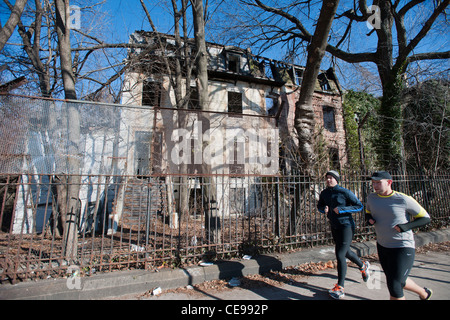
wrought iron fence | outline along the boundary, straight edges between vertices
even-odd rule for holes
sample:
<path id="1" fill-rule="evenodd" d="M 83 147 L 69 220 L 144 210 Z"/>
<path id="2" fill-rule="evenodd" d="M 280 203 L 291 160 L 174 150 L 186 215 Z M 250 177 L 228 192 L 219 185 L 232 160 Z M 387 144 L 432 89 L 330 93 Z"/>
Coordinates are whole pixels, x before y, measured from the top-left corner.
<path id="1" fill-rule="evenodd" d="M 64 274 L 69 266 L 75 264 L 85 273 L 90 273 L 134 268 L 153 269 L 164 266 L 188 265 L 204 259 L 218 259 L 272 251 L 280 251 L 329 243 L 331 239 L 327 218 L 316 210 L 319 192 L 325 187 L 323 181 L 312 181 L 306 176 L 275 176 L 265 177 L 253 175 L 239 176 L 187 176 L 81 176 L 79 204 L 76 212 L 77 236 L 75 240 L 76 253 L 68 259 L 66 249 L 68 240 L 64 238 L 64 232 L 56 232 L 61 226 L 54 191 L 60 181 L 45 175 L 3 175 L 0 181 L 1 228 L 0 237 L 0 277 L 1 281 L 31 278 L 45 278 Z M 436 174 L 429 176 L 395 175 L 395 189 L 413 195 L 430 213 L 436 225 L 446 225 L 449 219 L 450 203 L 448 196 L 450 178 L 449 174 Z M 370 183 L 362 175 L 344 176 L 341 185 L 353 191 L 363 202 L 370 191 Z M 188 197 L 187 212 L 169 212 L 170 201 L 178 202 L 171 190 L 183 190 Z M 365 225 L 363 213 L 354 215 L 356 226 L 356 239 L 367 239 L 374 236 L 373 230 Z M 215 193 L 217 197 L 216 214 L 212 220 L 205 210 L 205 200 L 210 198 L 205 192 Z M 206 187 L 214 184 L 214 190 Z"/>

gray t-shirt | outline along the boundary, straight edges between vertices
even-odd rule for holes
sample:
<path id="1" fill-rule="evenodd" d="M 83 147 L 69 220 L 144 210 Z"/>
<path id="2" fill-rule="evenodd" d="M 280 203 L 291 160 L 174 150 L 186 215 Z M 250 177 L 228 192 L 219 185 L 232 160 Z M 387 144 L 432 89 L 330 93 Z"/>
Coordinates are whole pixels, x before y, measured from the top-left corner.
<path id="1" fill-rule="evenodd" d="M 396 225 L 410 222 L 411 217 L 416 218 L 425 217 L 430 218 L 425 209 L 413 198 L 400 192 L 394 191 L 390 196 L 382 196 L 375 193 L 369 194 L 366 206 L 366 212 L 372 216 L 376 222 L 374 225 L 377 236 L 377 242 L 382 246 L 388 248 L 402 248 L 406 247 L 415 248 L 414 236 L 412 230 L 404 232 L 397 232 L 394 228 Z"/>

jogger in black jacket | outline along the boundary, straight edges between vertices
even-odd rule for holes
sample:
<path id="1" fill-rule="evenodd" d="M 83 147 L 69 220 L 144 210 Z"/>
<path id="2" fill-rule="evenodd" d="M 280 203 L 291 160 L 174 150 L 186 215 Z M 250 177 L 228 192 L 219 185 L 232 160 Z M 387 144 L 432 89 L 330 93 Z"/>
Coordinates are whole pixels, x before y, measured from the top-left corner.
<path id="1" fill-rule="evenodd" d="M 363 206 L 359 199 L 349 190 L 342 187 L 338 184 L 340 177 L 338 173 L 334 170 L 326 172 L 326 178 L 327 188 L 322 191 L 320 195 L 317 207 L 320 212 L 325 213 L 330 221 L 333 239 L 335 243 L 335 252 L 337 260 L 338 280 L 337 284 L 329 292 L 332 298 L 339 299 L 344 297 L 344 285 L 347 269 L 346 257 L 360 268 L 364 282 L 367 282 L 369 275 L 369 262 L 362 262 L 359 258 L 350 248 L 354 233 L 355 226 L 352 214 L 362 210 Z"/>

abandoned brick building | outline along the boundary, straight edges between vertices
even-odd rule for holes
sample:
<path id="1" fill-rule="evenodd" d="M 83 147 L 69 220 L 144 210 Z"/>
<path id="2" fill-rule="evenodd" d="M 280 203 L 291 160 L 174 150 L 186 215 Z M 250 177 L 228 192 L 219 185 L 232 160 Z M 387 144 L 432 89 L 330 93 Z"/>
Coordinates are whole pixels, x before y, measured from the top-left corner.
<path id="1" fill-rule="evenodd" d="M 286 150 L 295 150 L 292 144 L 296 144 L 294 125 L 295 103 L 298 100 L 304 67 L 299 66 L 251 54 L 250 50 L 211 43 L 207 43 L 208 61 L 208 110 L 222 121 L 211 121 L 210 126 L 227 128 L 227 134 L 232 133 L 237 152 L 239 142 L 237 130 L 247 131 L 252 128 L 258 130 L 264 128 L 278 130 L 281 143 L 287 146 Z M 122 98 L 122 104 L 149 106 L 171 109 L 182 108 L 198 111 L 198 91 L 195 79 L 195 66 L 188 74 L 187 70 L 189 62 L 186 56 L 193 55 L 194 39 L 188 40 L 187 46 L 177 43 L 174 36 L 165 34 L 142 31 L 137 31 L 130 36 L 130 42 L 148 44 L 149 49 L 134 49 L 130 51 L 129 62 L 132 66 L 126 74 Z M 330 167 L 337 169 L 344 166 L 346 162 L 345 133 L 343 124 L 342 93 L 333 70 L 329 69 L 318 76 L 313 102 L 316 119 L 316 128 L 328 148 Z M 168 134 L 174 130 L 162 119 L 145 118 L 138 116 L 129 121 L 142 122 L 143 129 L 150 121 L 155 123 L 156 132 L 150 133 L 137 132 L 136 135 L 152 137 L 153 145 L 134 153 L 137 160 L 128 159 L 128 163 L 134 163 L 135 167 L 130 167 L 130 174 L 141 173 L 177 171 L 167 165 L 170 151 Z M 256 173 L 262 174 L 269 165 L 271 173 L 278 171 L 279 160 L 291 157 L 279 154 L 278 143 L 267 138 L 267 151 L 274 160 L 268 165 L 252 166 L 250 162 L 238 163 L 238 156 L 234 154 L 234 160 L 212 168 L 212 173 L 233 174 Z M 176 99 L 174 91 L 175 84 L 181 86 L 183 97 L 188 97 L 183 108 L 180 101 Z M 187 173 L 195 173 L 195 165 L 192 157 Z M 177 81 L 176 60 L 182 70 Z M 243 140 L 242 150 L 247 150 L 248 138 Z M 191 128 L 193 141 L 197 135 L 195 128 Z M 248 151 L 243 151 L 245 160 L 249 156 Z M 195 57 L 189 56 L 192 66 Z M 286 169 L 286 163 L 281 163 L 282 167 Z M 264 132 L 256 132 L 260 137 Z M 185 79 L 190 74 L 189 82 Z M 146 159 L 151 159 L 151 165 Z"/>
<path id="2" fill-rule="evenodd" d="M 234 47 L 208 43 L 208 109 L 199 110 L 198 94 L 194 66 L 189 72 L 187 56 L 193 53 L 194 42 L 190 39 L 179 53 L 174 36 L 139 31 L 130 35 L 130 41 L 148 45 L 147 49 L 132 49 L 129 54 L 129 64 L 124 80 L 121 106 L 75 103 L 81 114 L 80 137 L 77 156 L 81 155 L 80 173 L 86 174 L 79 195 L 83 217 L 80 221 L 80 230 L 86 230 L 97 222 L 89 220 L 100 211 L 109 219 L 103 223 L 113 234 L 119 226 L 143 220 L 148 211 L 141 209 L 150 207 L 152 212 L 164 212 L 171 217 L 172 227 L 176 227 L 177 214 L 188 211 L 193 215 L 201 214 L 200 204 L 204 199 L 204 181 L 198 178 L 201 173 L 212 174 L 218 214 L 224 217 L 250 215 L 262 208 L 264 176 L 275 176 L 281 172 L 290 174 L 289 169 L 295 167 L 295 155 L 289 154 L 295 147 L 294 113 L 303 71 L 303 67 L 253 55 L 249 51 Z M 11 212 L 11 231 L 18 234 L 26 225 L 26 232 L 43 231 L 48 224 L 52 205 L 44 205 L 50 191 L 49 175 L 57 168 L 65 164 L 67 150 L 61 147 L 60 141 L 43 119 L 49 109 L 45 102 L 33 103 L 34 113 L 26 116 L 30 125 L 17 142 L 16 154 L 29 154 L 26 162 L 20 164 L 24 171 L 44 175 L 40 177 L 23 175 L 15 207 Z M 335 170 L 346 164 L 345 139 L 342 111 L 342 95 L 333 72 L 329 70 L 320 74 L 317 81 L 314 102 L 317 129 L 321 133 Z M 56 101 L 60 106 L 55 117 L 63 128 L 65 103 Z M 100 186 L 103 174 L 114 175 L 110 183 Z M 38 204 L 35 209 L 27 203 L 28 193 L 32 194 Z M 24 102 L 9 102 L 10 108 L 21 108 Z M 174 88 L 177 84 L 181 90 L 182 99 L 177 99 Z M 152 198 L 147 207 L 142 199 Z M 147 180 L 152 180 L 152 188 L 147 187 Z M 104 210 L 98 209 L 98 203 L 103 203 Z M 181 71 L 176 75 L 177 61 Z M 11 165 L 16 162 L 7 161 L 2 164 Z M 100 174 L 96 179 L 90 175 Z M 186 173 L 189 177 L 180 179 Z M 203 170 L 206 163 L 208 172 Z"/>

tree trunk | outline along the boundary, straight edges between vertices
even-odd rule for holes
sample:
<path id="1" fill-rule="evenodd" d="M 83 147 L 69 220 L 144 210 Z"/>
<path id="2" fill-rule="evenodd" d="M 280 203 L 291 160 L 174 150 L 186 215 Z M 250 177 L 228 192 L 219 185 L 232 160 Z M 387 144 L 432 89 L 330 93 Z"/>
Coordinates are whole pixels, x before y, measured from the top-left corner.
<path id="1" fill-rule="evenodd" d="M 79 191 L 81 178 L 79 174 L 80 170 L 79 150 L 80 136 L 80 116 L 77 104 L 68 102 L 67 107 L 68 151 L 67 149 L 67 176 L 61 179 L 61 183 L 58 192 L 58 200 L 61 211 L 60 213 L 63 220 L 64 229 L 63 236 L 63 246 L 65 255 L 68 260 L 72 260 L 76 258 L 78 228 L 78 219 L 80 206 Z M 56 16 L 56 27 L 58 38 L 58 45 L 60 53 L 60 60 L 65 96 L 66 99 L 75 100 L 77 99 L 75 88 L 75 78 L 73 73 L 71 52 L 70 37 L 69 10 L 69 0 L 55 0 Z"/>
<path id="2" fill-rule="evenodd" d="M 194 28 L 196 48 L 196 82 L 199 100 L 200 110 L 209 111 L 208 74 L 208 67 L 207 52 L 205 36 L 205 26 L 203 0 L 190 0 L 192 5 L 194 24 Z M 221 243 L 221 230 L 220 217 L 218 213 L 216 194 L 215 178 L 211 176 L 212 172 L 211 165 L 207 164 L 203 160 L 202 167 L 202 172 L 203 204 L 205 215 L 205 228 L 208 234 L 209 241 L 216 244 Z M 204 112 L 201 117 L 203 133 L 210 128 L 210 113 Z"/>
<path id="3" fill-rule="evenodd" d="M 302 165 L 299 171 L 306 175 L 305 179 L 309 181 L 315 177 L 313 167 L 315 160 L 314 140 L 315 120 L 313 103 L 313 96 L 322 59 L 326 51 L 328 35 L 340 0 L 325 0 L 323 2 L 316 28 L 308 50 L 308 56 L 301 86 L 301 90 L 299 99 L 296 104 L 294 125 L 298 135 L 299 143 L 300 165 Z M 290 227 L 287 233 L 292 234 L 296 231 L 297 212 L 297 208 L 301 201 L 300 183 L 295 193 L 290 214 Z M 304 178 L 299 177 L 299 181 Z M 302 188 L 303 191 L 308 188 Z"/>
<path id="4" fill-rule="evenodd" d="M 325 0 L 323 2 L 316 28 L 308 50 L 308 56 L 301 86 L 300 98 L 296 104 L 294 125 L 298 136 L 302 168 L 300 170 L 313 177 L 312 165 L 314 164 L 315 157 L 313 135 L 314 137 L 315 124 L 314 109 L 312 104 L 315 87 L 320 68 L 321 62 L 327 46 L 327 40 L 329 32 L 340 0 Z"/>
<path id="5" fill-rule="evenodd" d="M 400 168 L 401 160 L 402 139 L 401 130 L 402 126 L 401 121 L 402 116 L 399 98 L 402 90 L 403 84 L 402 77 L 406 69 L 406 65 L 394 66 L 393 49 L 393 38 L 392 31 L 394 20 L 392 13 L 393 10 L 390 1 L 380 2 L 380 28 L 376 29 L 377 35 L 379 39 L 377 49 L 377 66 L 382 86 L 383 96 L 381 101 L 380 112 L 381 119 L 379 126 L 378 136 L 376 140 L 376 149 L 378 156 L 378 164 L 386 170 L 396 170 Z"/>
<path id="6" fill-rule="evenodd" d="M 183 25 L 184 37 L 186 37 L 186 33 L 187 23 L 186 18 L 187 0 L 183 0 L 181 11 L 178 10 L 176 0 L 172 0 L 172 4 L 174 15 L 174 32 L 177 50 L 179 55 L 184 57 L 186 63 L 184 64 L 186 77 L 185 82 L 186 95 L 183 97 L 182 89 L 183 77 L 183 72 L 181 62 L 178 58 L 175 61 L 175 85 L 174 89 L 177 108 L 182 109 L 187 109 L 191 92 L 190 82 L 192 66 L 188 58 L 187 43 L 185 38 L 183 44 L 180 32 L 180 20 L 183 20 Z M 173 214 L 173 220 L 177 219 L 179 220 L 181 215 L 185 214 L 189 214 L 189 181 L 188 177 L 184 176 L 188 171 L 188 165 L 183 162 L 180 166 L 180 173 L 183 174 L 179 179 L 179 198 L 177 212 Z M 186 128 L 188 122 L 188 116 L 187 112 L 182 111 L 178 113 L 178 124 L 179 128 Z M 171 223 L 174 227 L 177 224 Z"/>
<path id="7" fill-rule="evenodd" d="M 400 98 L 403 87 L 402 74 L 392 75 L 392 80 L 383 84 L 383 93 L 379 113 L 380 117 L 378 135 L 376 138 L 376 150 L 378 157 L 378 165 L 387 170 L 400 170 L 403 157 L 402 155 L 403 143 L 402 134 L 403 120 L 402 111 Z"/>

